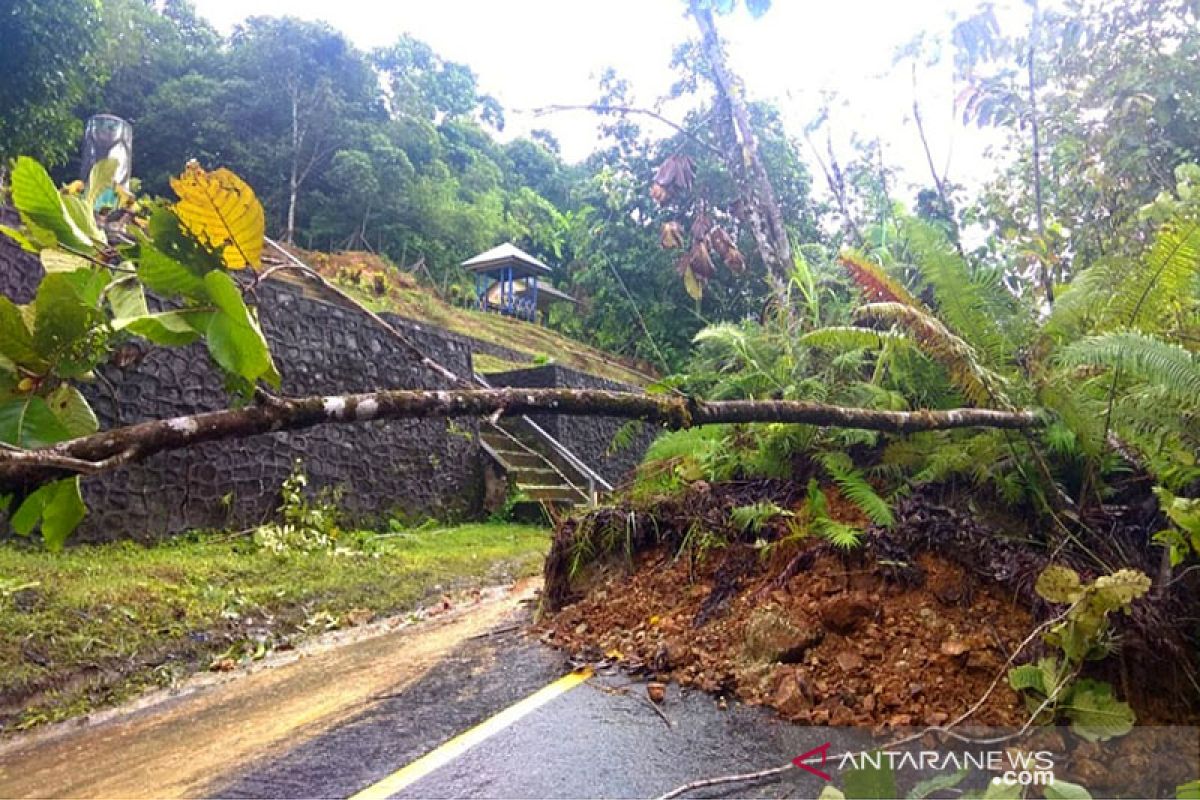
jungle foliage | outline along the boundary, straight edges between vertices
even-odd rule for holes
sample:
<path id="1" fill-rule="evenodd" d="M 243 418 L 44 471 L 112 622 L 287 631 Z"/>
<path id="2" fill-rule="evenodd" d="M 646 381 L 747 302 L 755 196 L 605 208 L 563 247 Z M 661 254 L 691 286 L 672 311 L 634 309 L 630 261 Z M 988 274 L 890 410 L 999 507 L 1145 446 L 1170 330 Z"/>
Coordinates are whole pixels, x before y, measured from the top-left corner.
<path id="1" fill-rule="evenodd" d="M 676 258 L 659 246 L 659 225 L 679 212 L 675 202 L 659 209 L 648 194 L 657 165 L 668 153 L 691 159 L 697 176 L 690 200 L 718 217 L 732 202 L 735 187 L 711 149 L 727 132 L 705 124 L 713 104 L 699 92 L 708 68 L 680 51 L 678 94 L 697 94 L 698 108 L 681 126 L 690 132 L 664 140 L 649 139 L 632 119 L 609 114 L 609 146 L 579 165 L 566 164 L 549 132 L 501 143 L 506 111 L 480 88 L 473 72 L 407 35 L 369 53 L 355 48 L 338 30 L 289 17 L 253 17 L 222 37 L 184 0 L 65 0 L 35 4 L 37 13 L 16 13 L 4 36 L 26 49 L 4 47 L 4 55 L 27 53 L 22 66 L 8 71 L 32 81 L 6 83 L 0 132 L 0 163 L 27 154 L 47 164 L 57 181 L 70 182 L 83 118 L 102 111 L 131 120 L 135 130 L 135 173 L 149 196 L 170 196 L 170 180 L 187 160 L 230 169 L 255 188 L 263 204 L 268 233 L 310 249 L 371 249 L 404 266 L 424 261 L 419 278 L 450 301 L 466 300 L 471 288 L 456 264 L 506 239 L 558 267 L 555 281 L 583 301 L 577 311 L 552 313 L 550 324 L 586 341 L 668 371 L 682 365 L 693 334 L 709 320 L 753 314 L 767 297 L 761 267 L 741 231 L 729 228 L 749 260 L 750 278 L 722 276 L 696 305 L 670 271 Z M 815 206 L 798 145 L 783 132 L 776 110 L 759 103 L 752 112 L 788 223 L 805 239 L 817 234 Z M 599 101 L 617 104 L 630 93 L 628 83 L 611 73 L 600 80 Z M 49 19 L 80 26 L 66 31 L 49 25 Z M 25 133 L 4 126 L 29 123 Z"/>

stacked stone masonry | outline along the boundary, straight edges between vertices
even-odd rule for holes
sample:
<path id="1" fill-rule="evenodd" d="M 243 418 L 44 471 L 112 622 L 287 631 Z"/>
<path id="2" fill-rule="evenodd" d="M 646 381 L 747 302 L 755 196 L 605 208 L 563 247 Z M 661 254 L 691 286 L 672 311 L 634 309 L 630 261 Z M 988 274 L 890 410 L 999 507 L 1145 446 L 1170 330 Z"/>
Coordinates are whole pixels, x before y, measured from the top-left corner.
<path id="1" fill-rule="evenodd" d="M 303 431 L 265 435 L 166 453 L 83 482 L 90 513 L 74 540 L 153 539 L 199 527 L 243 528 L 271 517 L 278 505 L 280 484 L 300 460 L 314 490 L 336 489 L 350 517 L 364 522 L 394 513 L 406 517 L 471 518 L 482 514 L 482 465 L 477 420 L 385 420 L 355 425 L 326 425 Z M 388 388 L 446 388 L 446 384 L 362 313 L 310 297 L 286 284 L 268 282 L 257 290 L 260 319 L 283 377 L 284 395 L 326 394 Z M 141 343 L 124 353 L 123 366 L 104 365 L 96 382 L 83 388 L 105 427 L 225 408 L 231 402 L 202 345 L 163 349 Z M 544 426 L 608 479 L 617 480 L 641 457 L 643 443 L 611 456 L 605 452 L 620 422 L 599 418 L 546 418 Z M 433 358 L 461 376 L 471 375 L 474 347 L 517 362 L 530 360 L 526 355 L 385 314 Z M 0 292 L 21 304 L 31 301 L 42 272 L 37 260 L 0 236 Z M 617 384 L 556 367 L 527 370 L 532 385 L 613 387 Z"/>

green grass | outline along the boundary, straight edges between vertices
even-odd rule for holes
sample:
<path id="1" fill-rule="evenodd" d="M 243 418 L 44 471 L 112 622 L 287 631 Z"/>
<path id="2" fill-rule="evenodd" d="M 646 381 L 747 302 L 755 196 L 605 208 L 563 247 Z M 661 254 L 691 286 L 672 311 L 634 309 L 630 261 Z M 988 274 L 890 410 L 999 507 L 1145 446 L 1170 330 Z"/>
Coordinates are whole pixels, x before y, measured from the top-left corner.
<path id="1" fill-rule="evenodd" d="M 230 658 L 235 662 L 260 657 L 265 651 L 347 623 L 347 611 L 366 608 L 378 616 L 411 610 L 451 588 L 504 582 L 538 572 L 550 538 L 545 528 L 509 524 L 471 524 L 450 528 L 417 530 L 380 535 L 355 534 L 356 544 L 341 555 L 326 551 L 274 553 L 256 548 L 245 538 L 200 533 L 148 547 L 129 543 L 76 547 L 59 554 L 16 544 L 0 545 L 0 730 L 12 730 L 66 718 L 125 699 L 148 687 L 168 685 L 194 669 L 207 669 L 215 659 Z"/>
<path id="2" fill-rule="evenodd" d="M 526 369 L 536 365 L 532 363 L 521 363 L 492 356 L 482 353 L 472 353 L 472 365 L 475 371 L 484 374 L 507 372 L 513 370 Z"/>
<path id="3" fill-rule="evenodd" d="M 535 359 L 552 357 L 559 364 L 593 375 L 637 386 L 643 386 L 655 379 L 623 363 L 617 357 L 545 327 L 498 314 L 457 307 L 443 301 L 424 288 L 396 288 L 386 297 L 377 297 L 362 288 L 337 280 L 340 288 L 375 312 L 394 312 L 402 317 L 442 328 L 449 331 L 506 347 Z M 517 364 L 512 368 L 532 366 L 530 364 Z"/>

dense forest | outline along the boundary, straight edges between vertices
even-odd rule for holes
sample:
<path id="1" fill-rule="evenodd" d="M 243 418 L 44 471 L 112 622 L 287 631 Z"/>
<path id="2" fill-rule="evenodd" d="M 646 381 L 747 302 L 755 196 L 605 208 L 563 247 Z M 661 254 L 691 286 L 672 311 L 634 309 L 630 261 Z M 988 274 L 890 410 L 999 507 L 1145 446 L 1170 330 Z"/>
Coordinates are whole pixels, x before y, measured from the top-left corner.
<path id="1" fill-rule="evenodd" d="M 500 143 L 506 112 L 495 99 L 481 93 L 475 74 L 405 34 L 388 47 L 365 53 L 328 25 L 289 18 L 251 18 L 224 38 L 183 1 L 16 0 L 1 62 L 10 78 L 1 89 L 0 160 L 28 154 L 56 166 L 58 178 L 74 178 L 83 117 L 105 111 L 131 120 L 136 130 L 136 172 L 146 193 L 166 196 L 168 179 L 189 159 L 233 169 L 257 189 L 267 209 L 268 231 L 302 246 L 319 249 L 370 248 L 405 266 L 423 257 L 437 288 L 452 297 L 464 289 L 456 263 L 505 239 L 564 267 L 557 281 L 584 300 L 584 312 L 553 321 L 570 333 L 670 372 L 682 366 L 693 335 L 709 321 L 735 321 L 760 314 L 769 291 L 746 225 L 735 222 L 739 248 L 750 257 L 750 278 L 718 271 L 695 304 L 674 272 L 677 254 L 663 247 L 662 225 L 688 212 L 738 217 L 737 195 L 717 153 L 722 139 L 735 136 L 714 108 L 721 100 L 698 44 L 681 44 L 671 59 L 678 76 L 673 96 L 690 96 L 694 109 L 665 140 L 644 136 L 638 124 L 652 121 L 629 107 L 627 78 L 607 73 L 588 102 L 606 120 L 607 145 L 580 164 L 565 164 L 549 132 Z M 891 235 L 908 213 L 932 222 L 969 249 L 975 269 L 1002 275 L 1013 294 L 1046 296 L 1099 259 L 1140 247 L 1149 223 L 1142 208 L 1175 185 L 1175 169 L 1198 158 L 1197 45 L 1193 3 L 1125 3 L 1118 8 L 1081 2 L 1034 14 L 1025 30 L 1002 31 L 989 7 L 956 22 L 941 40 L 931 34 L 896 51 L 896 69 L 927 70 L 934 55 L 954 60 L 964 121 L 1008 130 L 1008 146 L 996 154 L 999 176 L 972 197 L 934 166 L 942 156 L 931 152 L 926 186 L 909 194 L 875 141 L 825 141 L 826 112 L 805 132 L 786 131 L 770 103 L 751 104 L 755 129 L 790 236 L 820 272 L 844 242 L 903 261 L 904 238 Z M 687 196 L 656 203 L 649 192 L 656 167 L 672 153 L 688 158 L 696 179 Z M 911 136 L 925 138 L 916 105 Z M 818 164 L 817 190 L 808 162 Z"/>

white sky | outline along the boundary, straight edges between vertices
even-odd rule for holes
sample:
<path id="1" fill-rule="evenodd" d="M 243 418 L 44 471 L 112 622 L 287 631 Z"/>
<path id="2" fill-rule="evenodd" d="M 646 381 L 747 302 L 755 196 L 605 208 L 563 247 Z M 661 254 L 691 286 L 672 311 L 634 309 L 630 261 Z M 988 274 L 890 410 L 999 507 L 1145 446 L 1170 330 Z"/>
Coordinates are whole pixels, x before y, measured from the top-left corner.
<path id="1" fill-rule="evenodd" d="M 507 111 L 506 137 L 545 127 L 561 141 L 565 158 L 578 161 L 598 144 L 595 117 L 584 111 L 535 117 L 520 111 L 545 105 L 591 103 L 599 96 L 597 77 L 609 65 L 630 81 L 639 104 L 649 105 L 667 91 L 674 77 L 668 66 L 673 47 L 695 33 L 694 23 L 683 16 L 683 0 L 228 0 L 194 0 L 199 12 L 224 32 L 249 15 L 268 14 L 325 20 L 364 50 L 389 43 L 406 32 L 428 43 L 443 57 L 469 65 L 477 74 L 482 90 L 495 95 Z M 751 96 L 772 100 L 782 109 L 791 131 L 799 137 L 820 106 L 823 91 L 835 90 L 843 104 L 834 107 L 834 143 L 844 155 L 851 130 L 867 140 L 881 138 L 887 161 L 899 167 L 907 181 L 928 184 L 928 169 L 910 116 L 913 93 L 909 67 L 892 68 L 893 52 L 919 32 L 948 29 L 952 12 L 965 17 L 975 6 L 974 0 L 775 0 L 770 12 L 755 21 L 743 10 L 717 20 L 735 68 L 743 77 Z M 985 145 L 1000 140 L 996 133 L 962 128 L 952 111 L 953 91 L 948 68 L 933 68 L 921 73 L 922 112 L 939 169 L 949 162 L 949 179 L 972 187 L 991 175 L 994 167 L 982 157 Z"/>

